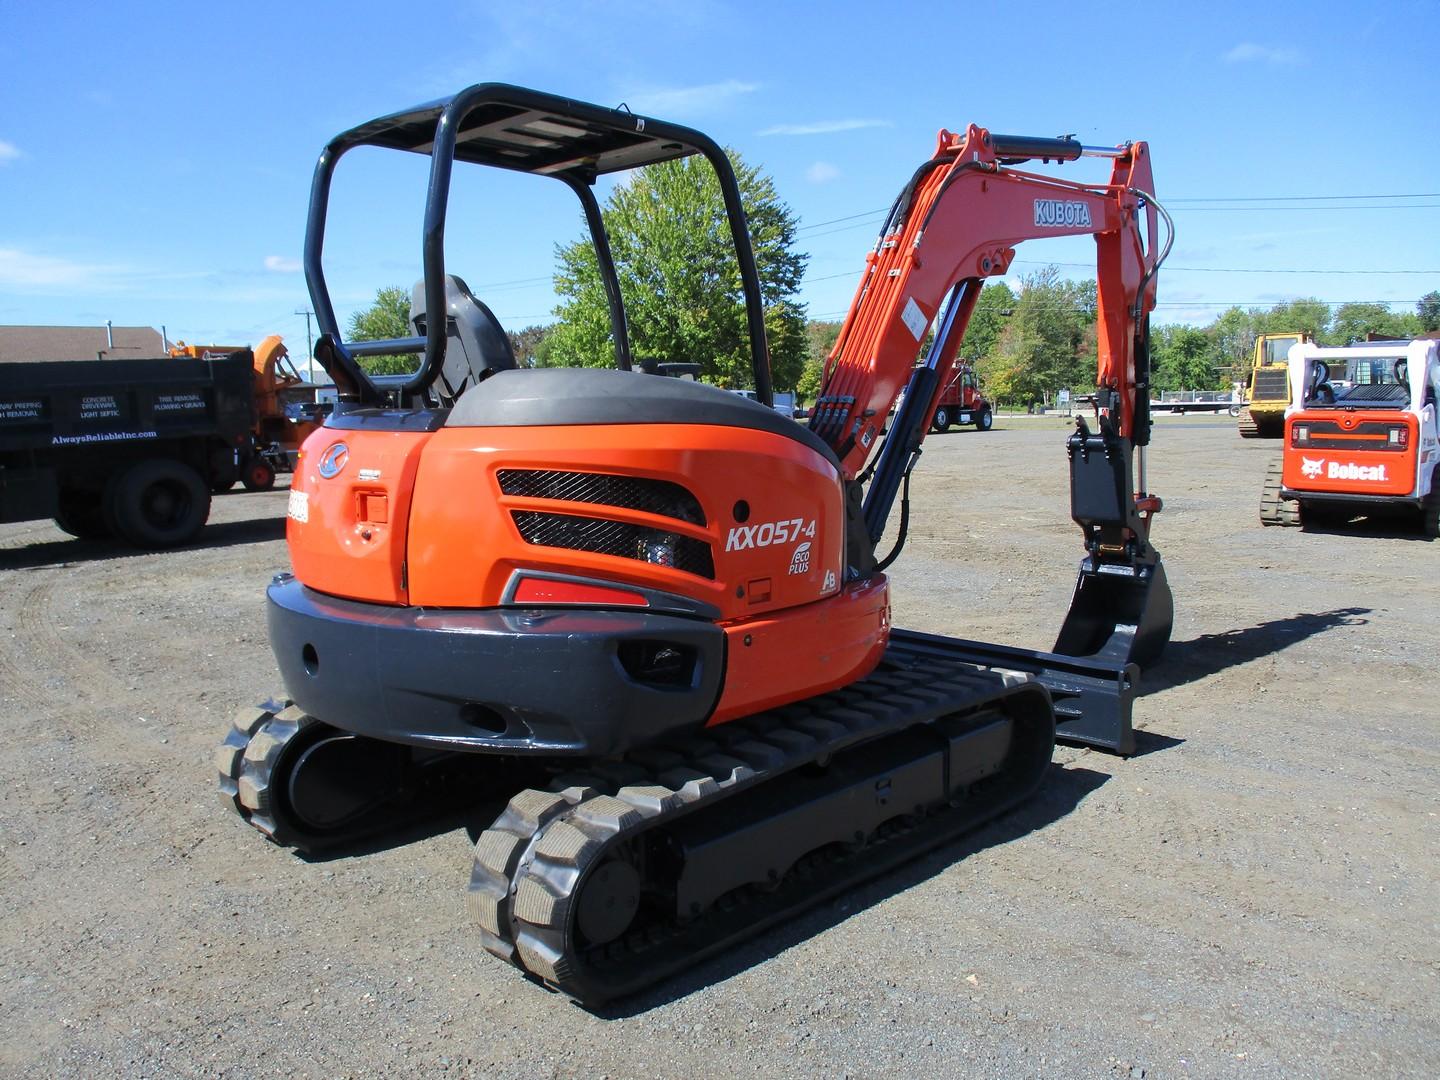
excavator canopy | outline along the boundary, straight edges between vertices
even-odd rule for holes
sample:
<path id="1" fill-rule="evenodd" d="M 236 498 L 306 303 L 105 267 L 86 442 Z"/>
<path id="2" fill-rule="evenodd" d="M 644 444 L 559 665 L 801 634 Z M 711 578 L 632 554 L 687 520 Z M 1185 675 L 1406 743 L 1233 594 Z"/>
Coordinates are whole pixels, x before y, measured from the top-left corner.
<path id="1" fill-rule="evenodd" d="M 448 110 L 456 119 L 454 160 L 546 175 L 567 174 L 588 182 L 601 175 L 701 153 L 718 152 L 719 148 L 699 131 L 633 114 L 624 108 L 608 109 L 509 85 L 492 83 L 475 86 L 455 95 L 372 120 L 338 136 L 331 144 L 372 145 L 430 155 L 440 119 Z"/>

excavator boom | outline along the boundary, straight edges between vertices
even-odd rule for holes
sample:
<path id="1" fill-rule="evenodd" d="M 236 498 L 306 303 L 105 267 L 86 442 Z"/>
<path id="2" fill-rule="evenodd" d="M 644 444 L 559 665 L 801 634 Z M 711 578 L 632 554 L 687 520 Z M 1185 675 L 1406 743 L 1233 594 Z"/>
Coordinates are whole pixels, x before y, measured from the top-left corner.
<path id="1" fill-rule="evenodd" d="M 1146 664 L 1156 658 L 1168 639 L 1172 607 L 1158 558 L 1148 541 L 1149 523 L 1161 502 L 1145 490 L 1143 447 L 1150 442 L 1148 316 L 1155 304 L 1156 273 L 1169 247 L 1158 244 L 1163 210 L 1154 198 L 1148 146 L 1140 141 L 1104 149 L 1084 147 L 1075 140 L 996 135 L 971 124 L 962 135 L 941 130 L 934 155 L 916 171 L 897 198 L 880 232 L 826 367 L 810 428 L 834 449 L 849 482 L 863 476 L 895 399 L 906 390 L 906 401 L 871 468 L 874 476 L 864 500 L 864 522 L 870 545 L 878 543 L 897 493 L 908 482 L 985 279 L 1007 273 L 1019 242 L 1044 237 L 1092 235 L 1097 244 L 1097 434 L 1082 421 L 1070 444 L 1073 516 L 1084 532 L 1088 554 L 1056 652 Z M 1013 168 L 1028 159 L 1068 162 L 1083 156 L 1105 157 L 1113 162 L 1107 184 L 1087 184 Z M 916 367 L 916 354 L 933 325 L 936 336 L 925 362 Z M 882 570 L 898 554 L 908 516 L 907 506 L 895 550 L 877 563 Z M 863 560 L 851 560 L 860 573 L 869 567 Z"/>
<path id="2" fill-rule="evenodd" d="M 1148 397 L 1147 375 L 1136 368 L 1136 338 L 1154 304 L 1158 222 L 1148 150 L 1142 141 L 1110 150 L 1089 150 L 1073 140 L 996 136 L 972 124 L 962 136 L 941 130 L 935 155 L 918 170 L 896 200 L 871 253 L 827 366 L 811 427 L 835 448 L 850 476 L 860 473 L 888 412 L 909 379 L 920 343 L 958 285 L 975 292 L 972 284 L 1007 273 L 1019 242 L 1046 237 L 1093 235 L 1097 239 L 1098 363 L 1097 386 L 1117 393 L 1111 409 L 1117 434 L 1144 444 L 1139 416 Z M 1089 154 L 1113 158 L 1111 179 L 1106 185 L 1087 185 L 1006 167 L 1021 155 L 1065 161 Z M 949 368 L 973 306 L 973 297 L 964 303 L 952 328 L 956 338 L 941 369 Z"/>

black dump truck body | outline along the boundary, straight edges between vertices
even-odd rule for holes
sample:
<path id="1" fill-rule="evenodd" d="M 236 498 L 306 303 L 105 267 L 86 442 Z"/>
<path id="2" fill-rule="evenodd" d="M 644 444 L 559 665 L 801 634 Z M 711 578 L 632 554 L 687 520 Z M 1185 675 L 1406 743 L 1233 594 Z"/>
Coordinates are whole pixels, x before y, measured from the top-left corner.
<path id="1" fill-rule="evenodd" d="M 61 528 L 75 536 L 90 538 L 112 536 L 142 547 L 165 547 L 192 539 L 208 518 L 211 491 L 227 488 L 235 480 L 236 450 L 247 446 L 253 424 L 252 357 L 248 350 L 217 359 L 172 358 L 0 364 L 0 521 L 11 522 L 53 517 Z"/>

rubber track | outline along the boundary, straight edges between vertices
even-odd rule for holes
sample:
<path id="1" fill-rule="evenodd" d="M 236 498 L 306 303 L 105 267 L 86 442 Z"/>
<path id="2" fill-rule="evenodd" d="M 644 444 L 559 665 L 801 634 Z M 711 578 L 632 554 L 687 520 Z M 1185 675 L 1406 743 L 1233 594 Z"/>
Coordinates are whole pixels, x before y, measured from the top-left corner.
<path id="1" fill-rule="evenodd" d="M 274 769 L 290 742 L 305 728 L 316 721 L 293 704 L 268 702 L 264 705 L 238 711 L 214 757 L 222 797 L 253 826 L 278 844 L 304 846 L 305 836 L 278 813 L 272 787 Z"/>
<path id="2" fill-rule="evenodd" d="M 1301 508 L 1297 501 L 1283 498 L 1281 494 L 1283 463 L 1283 457 L 1277 457 L 1270 463 L 1262 489 L 1260 504 L 1260 519 L 1263 526 L 1273 526 L 1299 527 L 1302 523 Z"/>
<path id="3" fill-rule="evenodd" d="M 335 731 L 289 701 L 282 703 L 271 702 L 237 712 L 214 756 L 222 799 L 254 827 L 276 844 L 312 851 L 343 846 L 404 827 L 433 815 L 445 805 L 434 800 L 432 805 L 407 788 L 398 788 L 377 799 L 372 810 L 347 823 L 318 832 L 296 818 L 277 789 L 277 770 L 289 769 L 288 752 L 297 737 L 309 732 L 319 737 Z"/>
<path id="4" fill-rule="evenodd" d="M 826 891 L 808 879 L 793 900 L 772 899 L 766 912 L 748 913 L 722 898 L 720 909 L 684 926 L 651 925 L 580 957 L 569 945 L 573 907 L 586 874 L 620 846 L 653 826 L 711 806 L 739 792 L 855 744 L 898 732 L 915 724 L 968 709 L 978 712 L 1015 693 L 1038 693 L 1038 685 L 1019 674 L 986 671 L 891 646 L 885 668 L 852 687 L 718 728 L 695 744 L 645 748 L 588 775 L 564 778 L 556 791 L 523 790 L 477 842 L 468 900 L 486 949 L 576 999 L 591 1005 L 628 993 L 824 897 Z M 831 893 L 879 872 L 910 854 L 886 861 L 868 847 L 842 881 L 831 883 Z M 986 817 L 999 813 L 1027 795 L 1034 784 L 1006 792 Z M 820 870 L 808 857 L 787 878 L 811 878 Z M 925 846 L 931 846 L 964 829 L 936 830 Z M 979 823 L 965 818 L 964 830 Z"/>
<path id="5" fill-rule="evenodd" d="M 1259 438 L 1259 429 L 1251 413 L 1249 406 L 1241 406 L 1237 421 L 1237 428 L 1241 438 Z"/>

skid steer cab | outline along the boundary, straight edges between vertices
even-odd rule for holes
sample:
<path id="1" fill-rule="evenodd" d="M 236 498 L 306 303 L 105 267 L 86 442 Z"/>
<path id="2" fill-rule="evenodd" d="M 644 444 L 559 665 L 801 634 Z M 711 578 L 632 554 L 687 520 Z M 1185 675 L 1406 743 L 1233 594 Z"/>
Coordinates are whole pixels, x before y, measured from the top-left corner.
<path id="1" fill-rule="evenodd" d="M 1337 349 L 1302 343 L 1291 348 L 1288 361 L 1292 404 L 1286 411 L 1284 445 L 1281 460 L 1272 464 L 1262 499 L 1261 518 L 1265 525 L 1343 524 L 1358 516 L 1409 519 L 1431 538 L 1440 535 L 1440 433 L 1437 429 L 1437 400 L 1440 396 L 1440 341 L 1375 342 Z"/>

